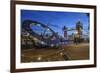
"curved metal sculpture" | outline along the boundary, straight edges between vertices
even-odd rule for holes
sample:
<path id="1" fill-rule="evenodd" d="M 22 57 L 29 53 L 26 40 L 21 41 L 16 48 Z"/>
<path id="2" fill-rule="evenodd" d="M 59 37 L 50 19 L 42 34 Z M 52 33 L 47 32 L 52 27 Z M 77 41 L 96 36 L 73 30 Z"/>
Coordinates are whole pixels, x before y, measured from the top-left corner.
<path id="1" fill-rule="evenodd" d="M 45 47 L 48 46 L 48 47 L 53 47 L 56 46 L 56 47 L 59 47 L 60 46 L 60 40 L 59 40 L 59 36 L 49 27 L 46 25 L 36 21 L 32 21 L 32 20 L 25 20 L 25 21 L 23 21 L 23 23 L 22 23 L 22 29 L 25 30 L 29 34 L 29 36 L 31 36 L 31 38 L 30 38 L 33 42 L 35 46 L 37 46 L 37 47 Z M 42 28 L 43 29 L 43 32 L 41 32 L 41 30 L 39 28 Z M 40 32 L 36 32 L 37 30 L 36 28 L 38 28 L 38 29 Z M 47 31 L 49 31 L 47 32 Z M 41 32 L 41 33 L 40 33 Z M 48 33 L 49 32 L 49 33 Z"/>

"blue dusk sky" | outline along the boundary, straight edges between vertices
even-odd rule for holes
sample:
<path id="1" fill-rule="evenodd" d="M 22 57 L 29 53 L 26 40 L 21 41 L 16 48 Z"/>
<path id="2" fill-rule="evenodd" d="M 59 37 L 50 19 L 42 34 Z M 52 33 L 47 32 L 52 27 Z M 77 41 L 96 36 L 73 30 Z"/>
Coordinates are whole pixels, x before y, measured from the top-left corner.
<path id="1" fill-rule="evenodd" d="M 88 21 L 89 17 L 85 14 L 87 13 L 72 12 L 63 12 L 49 11 L 42 11 L 28 10 L 21 10 L 21 23 L 25 20 L 30 20 L 37 21 L 43 24 L 47 25 L 56 32 L 58 32 L 59 35 L 63 35 L 62 27 L 63 28 L 65 26 L 69 28 L 70 29 L 71 28 L 75 28 L 77 21 L 81 21 L 81 22 L 83 25 L 83 29 L 86 31 L 88 31 L 88 23 L 89 25 Z M 74 32 L 75 31 L 72 31 L 67 34 L 70 34 Z"/>

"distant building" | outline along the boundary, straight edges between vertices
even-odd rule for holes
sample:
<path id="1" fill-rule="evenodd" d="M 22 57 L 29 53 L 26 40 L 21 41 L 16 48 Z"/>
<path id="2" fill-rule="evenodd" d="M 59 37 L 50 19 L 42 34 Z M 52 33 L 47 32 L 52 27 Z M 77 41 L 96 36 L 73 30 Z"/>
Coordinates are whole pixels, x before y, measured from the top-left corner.
<path id="1" fill-rule="evenodd" d="M 68 39 L 67 27 L 65 25 L 62 30 L 64 31 L 64 39 Z"/>

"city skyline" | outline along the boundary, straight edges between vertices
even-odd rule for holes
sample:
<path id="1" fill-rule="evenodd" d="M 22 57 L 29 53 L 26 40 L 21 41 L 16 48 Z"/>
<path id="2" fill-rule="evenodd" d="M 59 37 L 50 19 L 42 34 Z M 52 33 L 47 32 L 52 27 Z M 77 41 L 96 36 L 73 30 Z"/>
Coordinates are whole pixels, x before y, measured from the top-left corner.
<path id="1" fill-rule="evenodd" d="M 89 17 L 85 14 L 87 13 L 73 12 L 63 12 L 49 11 L 43 11 L 29 10 L 21 10 L 21 23 L 25 20 L 30 20 L 37 21 L 43 24 L 47 25 L 51 28 L 56 32 L 58 32 L 59 35 L 63 36 L 63 29 L 62 31 L 63 26 L 65 26 L 71 29 L 74 28 L 75 30 L 76 24 L 79 20 L 80 22 L 81 20 L 81 22 L 83 25 L 83 29 L 86 29 L 83 31 L 88 31 L 89 24 L 88 19 L 89 21 Z M 73 31 L 72 31 L 67 34 L 69 34 L 73 33 Z"/>

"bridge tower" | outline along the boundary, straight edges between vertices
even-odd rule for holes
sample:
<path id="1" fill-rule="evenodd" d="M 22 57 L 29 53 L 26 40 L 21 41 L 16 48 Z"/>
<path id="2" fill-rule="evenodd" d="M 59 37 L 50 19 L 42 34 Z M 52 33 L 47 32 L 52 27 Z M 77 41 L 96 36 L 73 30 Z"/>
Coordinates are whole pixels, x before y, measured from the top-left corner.
<path id="1" fill-rule="evenodd" d="M 67 27 L 65 26 L 63 27 L 64 35 L 64 39 L 67 39 L 68 38 Z"/>

